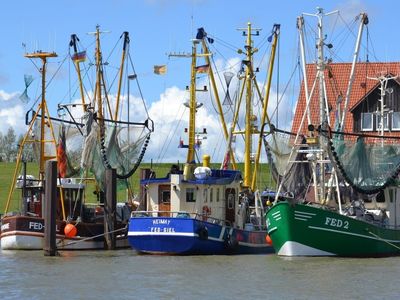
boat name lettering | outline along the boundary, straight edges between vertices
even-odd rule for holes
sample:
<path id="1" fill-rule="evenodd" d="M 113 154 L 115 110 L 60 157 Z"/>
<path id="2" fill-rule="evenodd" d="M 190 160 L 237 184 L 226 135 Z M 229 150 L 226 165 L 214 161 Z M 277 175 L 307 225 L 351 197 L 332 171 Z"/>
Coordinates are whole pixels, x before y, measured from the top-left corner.
<path id="1" fill-rule="evenodd" d="M 2 225 L 1 226 L 1 231 L 7 230 L 10 229 L 10 223 L 6 223 Z"/>
<path id="2" fill-rule="evenodd" d="M 156 219 L 154 220 L 153 221 L 153 225 L 158 224 L 162 224 L 169 225 L 170 221 L 171 220 L 165 219 Z"/>
<path id="3" fill-rule="evenodd" d="M 29 229 L 40 230 L 42 230 L 44 227 L 44 225 L 40 223 L 36 222 L 29 222 Z"/>
<path id="4" fill-rule="evenodd" d="M 152 232 L 175 232 L 175 228 L 171 228 L 167 227 L 166 228 L 156 227 L 151 227 L 150 230 Z"/>
<path id="5" fill-rule="evenodd" d="M 326 217 L 325 225 L 331 226 L 334 227 L 342 228 L 347 229 L 349 228 L 349 222 L 347 221 L 343 221 L 339 219 L 328 217 Z"/>

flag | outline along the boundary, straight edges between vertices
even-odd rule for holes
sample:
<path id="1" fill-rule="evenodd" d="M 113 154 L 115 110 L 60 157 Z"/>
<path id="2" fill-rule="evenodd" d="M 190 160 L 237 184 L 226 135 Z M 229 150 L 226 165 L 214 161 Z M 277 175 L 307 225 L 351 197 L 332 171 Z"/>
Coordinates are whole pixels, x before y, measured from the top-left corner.
<path id="1" fill-rule="evenodd" d="M 25 73 L 24 77 L 25 85 L 25 89 L 23 93 L 19 97 L 21 101 L 25 103 L 29 102 L 30 99 L 27 93 L 28 88 L 33 81 L 34 79 L 32 75 L 26 75 Z"/>
<path id="2" fill-rule="evenodd" d="M 71 58 L 75 62 L 82 62 L 86 60 L 86 51 L 82 51 L 80 52 L 74 53 Z"/>
<path id="3" fill-rule="evenodd" d="M 209 65 L 207 64 L 205 65 L 203 65 L 195 67 L 197 73 L 207 73 L 209 70 Z"/>
<path id="4" fill-rule="evenodd" d="M 64 178 L 66 177 L 67 173 L 67 159 L 66 155 L 65 138 L 65 129 L 61 127 L 61 132 L 59 137 L 59 141 L 57 147 L 57 162 L 59 177 Z"/>
<path id="5" fill-rule="evenodd" d="M 154 73 L 158 75 L 162 75 L 166 74 L 167 70 L 167 66 L 165 65 L 154 65 Z"/>

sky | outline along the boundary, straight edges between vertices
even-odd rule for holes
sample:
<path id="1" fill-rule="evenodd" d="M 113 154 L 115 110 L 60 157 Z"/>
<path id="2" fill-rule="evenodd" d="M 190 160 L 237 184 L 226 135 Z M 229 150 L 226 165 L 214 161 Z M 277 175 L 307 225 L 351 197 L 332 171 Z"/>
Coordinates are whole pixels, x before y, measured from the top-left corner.
<path id="1" fill-rule="evenodd" d="M 2 40 L 0 51 L 0 132 L 4 133 L 12 126 L 18 135 L 26 131 L 24 120 L 26 111 L 35 106 L 34 99 L 38 96 L 39 76 L 34 64 L 23 56 L 25 52 L 32 52 L 37 50 L 58 52 L 59 56 L 49 63 L 49 78 L 61 64 L 60 70 L 52 81 L 46 96 L 51 115 L 55 114 L 58 104 L 76 100 L 77 96 L 69 91 L 71 84 L 71 64 L 61 63 L 68 53 L 71 33 L 77 34 L 84 46 L 93 46 L 93 37 L 86 33 L 95 31 L 96 25 L 108 33 L 103 35 L 102 46 L 104 53 L 112 50 L 123 31 L 130 31 L 130 52 L 150 118 L 155 122 L 155 129 L 144 161 L 184 161 L 187 153 L 177 148 L 180 137 L 185 138 L 184 130 L 188 116 L 184 114 L 183 103 L 189 99 L 185 89 L 190 79 L 190 59 L 168 57 L 169 53 L 191 52 L 191 39 L 195 36 L 197 28 L 204 27 L 209 35 L 215 37 L 214 59 L 218 67 L 235 72 L 242 57 L 235 50 L 243 47 L 245 39 L 237 29 L 245 27 L 249 21 L 255 27 L 262 29 L 260 37 L 254 37 L 256 44 L 269 35 L 274 23 L 281 24 L 279 51 L 279 76 L 274 74 L 269 111 L 271 112 L 278 99 L 283 99 L 278 121 L 284 126 L 290 126 L 290 118 L 293 114 L 297 95 L 295 86 L 288 85 L 292 95 L 283 95 L 283 91 L 294 69 L 298 53 L 296 19 L 302 12 L 315 13 L 317 7 L 323 7 L 326 12 L 339 9 L 343 18 L 349 25 L 358 13 L 367 12 L 369 16 L 370 60 L 389 61 L 398 61 L 400 57 L 400 40 L 398 32 L 398 21 L 399 1 L 348 0 L 326 1 L 303 0 L 289 1 L 250 0 L 246 2 L 234 0 L 131 0 L 95 1 L 57 0 L 27 1 L 18 0 L 2 2 L 2 17 L 0 21 L 0 33 Z M 211 154 L 212 161 L 220 161 L 224 146 L 218 118 L 212 105 L 208 104 L 198 111 L 198 128 L 207 127 L 208 136 L 203 145 L 203 152 Z M 28 90 L 31 101 L 25 104 L 18 98 L 24 90 L 24 74 L 31 74 L 36 78 Z M 262 85 L 269 53 L 267 46 L 260 51 L 261 58 L 256 58 L 261 70 L 257 79 Z M 165 65 L 169 68 L 167 74 L 162 76 L 153 74 L 153 65 Z M 333 29 L 341 30 L 345 25 L 337 25 L 334 18 L 326 23 Z M 350 45 L 348 53 L 340 58 L 334 57 L 340 61 L 350 61 L 352 52 Z M 131 89 L 132 102 L 140 103 L 138 91 Z M 144 118 L 144 110 L 134 112 L 138 118 Z M 206 94 L 199 98 L 206 101 Z M 200 77 L 200 84 L 206 81 Z M 329 40 L 330 31 L 326 31 Z"/>

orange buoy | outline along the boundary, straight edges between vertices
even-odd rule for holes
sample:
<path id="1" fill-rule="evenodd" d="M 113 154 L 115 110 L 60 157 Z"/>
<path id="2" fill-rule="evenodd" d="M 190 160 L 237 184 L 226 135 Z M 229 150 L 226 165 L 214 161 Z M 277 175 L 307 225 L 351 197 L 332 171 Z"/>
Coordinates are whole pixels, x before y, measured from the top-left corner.
<path id="1" fill-rule="evenodd" d="M 270 245 L 272 245 L 272 241 L 269 235 L 267 233 L 266 238 L 266 242 Z"/>
<path id="2" fill-rule="evenodd" d="M 75 237 L 77 233 L 77 229 L 74 225 L 69 223 L 69 224 L 66 225 L 64 229 L 64 233 L 66 237 L 70 238 Z"/>

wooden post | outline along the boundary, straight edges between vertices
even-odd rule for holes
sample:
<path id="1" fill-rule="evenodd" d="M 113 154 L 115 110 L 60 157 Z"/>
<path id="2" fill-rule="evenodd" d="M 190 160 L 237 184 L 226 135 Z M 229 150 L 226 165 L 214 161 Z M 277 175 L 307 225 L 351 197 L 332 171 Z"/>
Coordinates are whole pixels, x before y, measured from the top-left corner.
<path id="1" fill-rule="evenodd" d="M 45 208 L 44 227 L 44 248 L 43 248 L 45 256 L 54 256 L 57 254 L 56 243 L 56 212 L 57 190 L 57 161 L 52 160 L 46 162 L 45 177 L 45 187 L 44 204 Z"/>
<path id="2" fill-rule="evenodd" d="M 114 250 L 116 247 L 116 236 L 114 231 L 116 223 L 116 195 L 117 197 L 116 188 L 116 169 L 107 169 L 105 174 L 106 178 L 106 197 L 104 205 L 104 235 L 105 233 L 104 249 L 109 250 Z"/>

